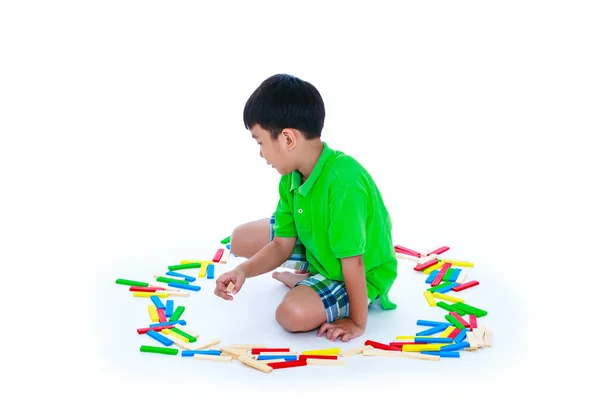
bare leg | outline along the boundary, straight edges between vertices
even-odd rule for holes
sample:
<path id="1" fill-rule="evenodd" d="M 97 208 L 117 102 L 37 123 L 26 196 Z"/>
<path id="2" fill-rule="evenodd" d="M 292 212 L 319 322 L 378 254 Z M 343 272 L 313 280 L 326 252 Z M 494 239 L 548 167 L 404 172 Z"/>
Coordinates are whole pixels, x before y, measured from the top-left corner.
<path id="1" fill-rule="evenodd" d="M 327 321 L 325 310 L 322 300 L 315 290 L 307 286 L 299 285 L 288 292 L 276 310 L 276 320 L 283 328 L 290 332 L 307 332 L 318 328 Z M 290 273 L 291 277 L 295 275 Z"/>
<path id="2" fill-rule="evenodd" d="M 247 258 L 250 258 L 270 242 L 270 218 L 265 218 L 245 223 L 235 228 L 231 236 L 231 253 L 235 255 Z"/>
<path id="3" fill-rule="evenodd" d="M 309 273 L 300 273 L 296 272 L 294 273 L 285 271 L 285 272 L 274 271 L 272 275 L 273 278 L 285 284 L 290 288 L 294 288 L 294 285 L 309 276 Z"/>

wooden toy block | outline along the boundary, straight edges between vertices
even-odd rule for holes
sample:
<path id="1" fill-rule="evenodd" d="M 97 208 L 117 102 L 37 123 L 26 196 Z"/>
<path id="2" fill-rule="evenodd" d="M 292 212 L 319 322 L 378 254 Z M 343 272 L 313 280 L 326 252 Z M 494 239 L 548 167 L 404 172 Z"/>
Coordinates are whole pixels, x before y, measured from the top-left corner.
<path id="1" fill-rule="evenodd" d="M 185 306 L 178 306 L 173 313 L 169 319 L 170 322 L 179 320 L 185 310 Z"/>
<path id="2" fill-rule="evenodd" d="M 341 350 L 339 354 L 339 356 L 344 357 L 349 357 L 357 355 L 362 353 L 364 346 L 360 346 L 362 347 L 358 347 L 349 349 Z"/>
<path id="3" fill-rule="evenodd" d="M 470 326 L 468 322 L 461 317 L 458 313 L 454 312 L 450 312 L 450 316 L 451 315 L 457 319 L 465 328 L 469 328 Z"/>
<path id="4" fill-rule="evenodd" d="M 231 294 L 235 287 L 235 286 L 234 282 L 231 281 L 228 285 L 226 291 L 227 289 L 227 292 Z"/>
<path id="5" fill-rule="evenodd" d="M 117 279 L 115 283 L 129 286 L 142 287 L 148 287 L 149 285 L 148 283 L 144 282 L 137 281 L 119 278 L 120 279 Z"/>
<path id="6" fill-rule="evenodd" d="M 267 364 L 267 363 L 278 362 L 284 362 L 287 360 L 284 358 L 280 358 L 276 359 L 270 359 L 256 360 L 259 362 Z"/>
<path id="7" fill-rule="evenodd" d="M 448 338 L 450 338 L 454 340 L 464 329 L 465 328 L 455 328 L 448 336 Z"/>
<path id="8" fill-rule="evenodd" d="M 400 335 L 402 336 L 396 336 L 396 340 L 414 340 L 415 336 L 414 335 L 412 336 L 404 336 Z"/>
<path id="9" fill-rule="evenodd" d="M 448 295 L 441 293 L 437 292 L 433 292 L 435 293 L 432 293 L 432 297 L 435 298 L 452 302 L 456 303 L 457 302 L 463 302 L 464 304 L 464 299 L 459 298 Z"/>
<path id="10" fill-rule="evenodd" d="M 311 358 L 318 359 L 326 359 L 335 360 L 339 359 L 339 357 L 335 355 L 299 355 L 298 359 L 307 359 Z"/>
<path id="11" fill-rule="evenodd" d="M 213 261 L 209 260 L 181 260 L 180 265 L 186 265 L 193 264 L 197 264 L 194 268 L 199 268 L 201 263 L 210 263 Z M 192 268 L 191 266 L 190 268 Z"/>
<path id="12" fill-rule="evenodd" d="M 189 343 L 188 346 L 188 350 L 201 350 L 208 349 L 220 343 L 220 339 L 212 339 L 207 342 L 199 343 L 201 342 Z M 224 351 L 221 351 L 221 352 L 223 356 Z M 232 355 L 230 354 L 224 354 L 227 355 Z"/>
<path id="13" fill-rule="evenodd" d="M 146 332 L 147 335 L 153 338 L 158 341 L 165 346 L 171 346 L 173 343 L 173 341 L 160 333 L 159 333 L 155 331 L 151 330 Z"/>
<path id="14" fill-rule="evenodd" d="M 148 310 L 150 318 L 152 322 L 159 322 L 159 318 L 157 313 L 157 309 L 156 307 L 152 305 L 148 305 Z"/>
<path id="15" fill-rule="evenodd" d="M 184 292 L 178 291 L 176 292 L 168 292 L 169 297 L 186 297 L 190 296 L 190 292 Z"/>
<path id="16" fill-rule="evenodd" d="M 397 245 L 394 246 L 396 252 L 398 253 L 398 252 L 413 256 L 419 258 L 421 257 L 421 253 L 418 252 L 410 249 L 403 246 Z"/>
<path id="17" fill-rule="evenodd" d="M 443 344 L 441 343 L 430 343 L 432 344 L 427 344 L 403 345 L 402 350 L 402 352 L 410 352 L 431 351 L 439 351 L 440 349 Z"/>
<path id="18" fill-rule="evenodd" d="M 423 337 L 430 336 L 443 331 L 450 325 L 449 323 L 445 323 L 443 324 L 439 324 L 439 325 L 420 332 L 417 332 L 416 336 L 419 337 Z"/>
<path id="19" fill-rule="evenodd" d="M 441 247 L 436 249 L 426 254 L 429 255 L 427 256 L 434 254 L 439 255 L 449 250 L 449 247 L 447 246 L 443 246 Z"/>
<path id="20" fill-rule="evenodd" d="M 461 310 L 466 313 L 475 315 L 479 318 L 480 318 L 488 314 L 488 312 L 484 310 L 477 308 L 465 303 L 456 303 L 451 306 L 456 309 L 452 311 L 457 311 L 460 315 Z"/>
<path id="21" fill-rule="evenodd" d="M 266 351 L 268 352 L 252 353 L 253 354 L 257 354 L 267 356 L 298 356 L 298 353 L 296 352 L 270 352 Z"/>
<path id="22" fill-rule="evenodd" d="M 230 249 L 226 248 L 225 248 L 222 256 L 220 260 L 220 263 L 223 264 L 227 263 L 228 259 L 230 255 Z"/>
<path id="23" fill-rule="evenodd" d="M 484 339 L 484 330 L 480 328 L 474 328 L 472 332 L 474 334 L 476 341 L 477 348 L 478 347 L 483 347 L 485 346 Z"/>
<path id="24" fill-rule="evenodd" d="M 206 279 L 214 279 L 214 264 L 209 264 L 207 267 L 206 275 Z"/>
<path id="25" fill-rule="evenodd" d="M 251 354 L 261 354 L 267 352 L 272 352 L 270 353 L 277 352 L 290 352 L 290 348 L 286 348 L 280 347 L 279 348 L 275 347 L 270 348 L 266 347 L 257 347 L 251 349 Z"/>
<path id="26" fill-rule="evenodd" d="M 341 352 L 339 348 L 328 348 L 326 349 L 311 350 L 303 351 L 302 354 L 305 355 L 337 355 Z"/>
<path id="27" fill-rule="evenodd" d="M 438 361 L 442 358 L 439 356 L 422 354 L 418 352 L 402 352 L 385 350 L 375 349 L 366 349 L 362 351 L 364 356 L 381 356 L 398 357 L 413 358 L 417 359 L 434 361 Z"/>
<path id="28" fill-rule="evenodd" d="M 212 261 L 207 261 L 209 262 L 202 262 L 200 265 L 200 267 L 198 275 L 199 278 L 205 278 L 207 274 L 208 266 L 208 265 L 212 264 L 214 265 Z"/>
<path id="29" fill-rule="evenodd" d="M 230 355 L 236 358 L 238 358 L 242 356 L 250 356 L 243 350 L 238 348 L 226 347 L 221 347 L 220 350 L 221 350 L 221 354 Z"/>
<path id="30" fill-rule="evenodd" d="M 231 362 L 233 358 L 233 357 L 225 355 L 210 355 L 198 354 L 194 354 L 192 359 L 199 360 L 207 360 L 212 361 L 227 362 Z"/>
<path id="31" fill-rule="evenodd" d="M 175 327 L 188 334 L 196 338 L 198 338 L 200 335 L 186 326 L 184 326 L 180 324 L 176 324 Z"/>
<path id="32" fill-rule="evenodd" d="M 477 317 L 475 315 L 471 314 L 469 316 L 469 326 L 472 332 L 473 329 L 478 327 Z"/>
<path id="33" fill-rule="evenodd" d="M 467 331 L 466 336 L 466 340 L 469 344 L 469 348 L 465 348 L 465 350 L 477 350 L 478 348 L 478 343 L 477 339 L 475 335 L 472 331 Z"/>
<path id="34" fill-rule="evenodd" d="M 156 280 L 158 282 L 165 283 L 167 284 L 171 282 L 175 282 L 185 284 L 189 284 L 189 282 L 184 279 L 181 279 L 170 276 L 165 275 L 158 273 L 154 273 L 153 276 Z"/>
<path id="35" fill-rule="evenodd" d="M 265 344 L 233 344 L 228 346 L 228 347 L 242 349 L 250 350 L 254 348 L 267 348 L 267 345 Z"/>
<path id="36" fill-rule="evenodd" d="M 200 266 L 199 262 L 188 260 L 183 260 L 187 262 L 182 262 L 178 265 L 171 265 L 167 267 L 169 271 L 174 271 L 186 269 L 196 268 L 200 267 Z"/>
<path id="37" fill-rule="evenodd" d="M 459 284 L 452 282 L 447 282 L 440 284 L 441 285 L 434 286 L 428 289 L 427 290 L 433 293 L 435 292 L 444 293 L 448 292 L 449 291 L 453 288 L 459 286 Z"/>
<path id="38" fill-rule="evenodd" d="M 492 342 L 493 336 L 492 331 L 487 328 L 486 328 L 483 335 L 484 347 L 492 347 Z"/>
<path id="39" fill-rule="evenodd" d="M 189 343 L 179 338 L 177 334 L 173 333 L 170 329 L 163 329 L 162 332 L 169 335 L 169 339 L 172 340 L 175 345 L 184 350 L 193 350 L 189 348 Z"/>
<path id="40" fill-rule="evenodd" d="M 181 339 L 189 343 L 193 343 L 198 341 L 197 340 L 195 336 L 190 335 L 186 332 L 176 327 L 175 327 L 168 329 L 172 332 L 182 337 L 181 338 Z"/>
<path id="41" fill-rule="evenodd" d="M 433 265 L 432 266 L 427 268 L 423 270 L 423 273 L 428 275 L 435 270 L 436 270 L 442 267 L 443 263 L 439 262 L 435 262 L 437 263 Z"/>
<path id="42" fill-rule="evenodd" d="M 434 307 L 432 306 L 436 306 L 436 302 L 431 292 L 426 290 L 423 293 L 429 306 Z"/>
<path id="43" fill-rule="evenodd" d="M 432 287 L 440 285 L 442 281 L 442 279 L 452 264 L 448 263 L 443 263 L 436 276 L 431 284 Z"/>
<path id="44" fill-rule="evenodd" d="M 418 263 L 422 260 L 419 258 L 411 255 L 403 254 L 405 253 L 396 252 L 396 257 L 398 258 L 416 262 Z"/>
<path id="45" fill-rule="evenodd" d="M 475 280 L 470 281 L 465 283 L 462 283 L 452 288 L 453 291 L 456 292 L 464 290 L 471 287 L 479 285 L 479 282 Z"/>
<path id="46" fill-rule="evenodd" d="M 167 319 L 165 313 L 165 309 L 159 308 L 155 311 L 157 311 L 158 319 L 159 317 L 159 322 L 167 322 Z"/>
<path id="47" fill-rule="evenodd" d="M 165 329 L 162 331 L 170 336 L 170 338 L 173 337 L 177 338 L 183 342 L 190 343 L 190 342 L 189 338 L 186 337 L 175 331 L 171 328 L 167 329 Z"/>
<path id="48" fill-rule="evenodd" d="M 442 259 L 442 262 L 446 262 L 450 263 L 455 266 L 468 267 L 474 267 L 474 263 L 472 262 L 465 261 L 453 260 Z"/>
<path id="49" fill-rule="evenodd" d="M 400 351 L 401 349 L 397 347 L 392 346 L 382 343 L 370 340 L 366 340 L 364 344 L 365 345 L 369 345 L 375 348 L 376 349 L 388 350 L 395 351 Z"/>
<path id="50" fill-rule="evenodd" d="M 323 365 L 340 366 L 345 364 L 343 360 L 335 359 L 337 360 L 327 359 L 313 358 L 309 358 L 305 360 L 308 365 Z"/>
<path id="51" fill-rule="evenodd" d="M 296 367 L 307 366 L 307 360 L 293 360 L 295 361 L 275 362 L 271 362 L 266 365 L 270 366 L 274 369 L 278 369 Z"/>
<path id="52" fill-rule="evenodd" d="M 201 287 L 197 285 L 193 285 L 188 283 L 184 284 L 176 282 L 169 282 L 168 284 L 169 286 L 178 288 L 186 290 L 198 291 L 202 288 Z"/>
<path id="53" fill-rule="evenodd" d="M 133 297 L 148 298 L 152 296 L 157 296 L 161 298 L 167 298 L 170 294 L 166 292 L 141 292 L 135 291 L 137 292 L 133 292 Z"/>
<path id="54" fill-rule="evenodd" d="M 461 270 L 459 274 L 455 281 L 455 282 L 460 284 L 464 283 L 465 279 L 466 279 L 467 273 L 465 270 Z"/>
<path id="55" fill-rule="evenodd" d="M 166 276 L 178 278 L 181 278 L 189 282 L 193 282 L 197 279 L 196 278 L 189 275 L 184 274 L 174 271 L 168 271 L 166 274 Z"/>
<path id="56" fill-rule="evenodd" d="M 139 287 L 131 286 L 129 289 L 129 291 L 150 292 L 154 292 L 160 289 L 157 288 L 147 287 Z"/>
<path id="57" fill-rule="evenodd" d="M 268 364 L 257 361 L 253 359 L 246 355 L 241 354 L 243 355 L 237 356 L 238 360 L 248 366 L 259 370 L 265 373 L 270 373 L 273 369 L 274 368 L 268 365 Z"/>
<path id="58" fill-rule="evenodd" d="M 457 320 L 457 318 L 450 314 L 446 314 L 448 315 L 445 315 L 445 319 L 452 324 L 457 328 L 463 330 L 461 329 L 465 329 L 465 327 L 461 322 Z"/>
<path id="59" fill-rule="evenodd" d="M 449 335 L 456 329 L 453 325 L 449 325 L 451 326 L 446 327 L 446 329 L 438 336 L 443 338 L 445 337 L 449 337 Z"/>
<path id="60" fill-rule="evenodd" d="M 170 287 L 167 285 L 163 283 L 153 283 L 153 285 L 152 287 L 159 289 L 163 290 L 161 291 L 166 291 L 170 293 L 173 292 L 180 292 L 180 290 L 176 288 Z"/>
<path id="61" fill-rule="evenodd" d="M 219 248 L 216 252 L 212 260 L 214 263 L 218 263 L 221 259 L 223 255 L 225 249 L 223 248 Z"/>
<path id="62" fill-rule="evenodd" d="M 165 329 L 168 329 L 174 326 L 175 325 L 167 325 L 165 326 L 153 327 L 137 328 L 138 335 L 139 334 L 144 334 L 151 330 L 156 331 L 161 331 Z"/>
<path id="63" fill-rule="evenodd" d="M 422 271 L 437 264 L 438 262 L 439 261 L 435 258 L 433 258 L 421 264 L 417 264 L 414 268 L 415 271 Z M 397 255 L 399 254 L 398 252 Z"/>

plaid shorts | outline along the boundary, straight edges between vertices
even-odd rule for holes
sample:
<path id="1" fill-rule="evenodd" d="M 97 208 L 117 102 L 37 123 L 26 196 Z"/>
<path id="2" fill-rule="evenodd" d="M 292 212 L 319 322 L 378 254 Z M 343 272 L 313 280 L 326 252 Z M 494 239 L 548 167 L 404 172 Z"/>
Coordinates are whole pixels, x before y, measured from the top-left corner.
<path id="1" fill-rule="evenodd" d="M 328 323 L 330 323 L 338 319 L 349 317 L 349 301 L 344 282 L 331 280 L 320 274 L 312 275 L 296 284 L 295 286 L 302 285 L 308 286 L 315 290 L 320 297 L 324 305 Z M 298 239 L 292 255 L 289 260 L 283 263 L 281 267 L 293 269 L 299 272 L 308 272 L 308 263 L 306 259 L 306 251 L 304 246 Z M 272 241 L 274 237 L 274 227 L 275 219 L 273 214 L 270 220 L 270 240 Z"/>

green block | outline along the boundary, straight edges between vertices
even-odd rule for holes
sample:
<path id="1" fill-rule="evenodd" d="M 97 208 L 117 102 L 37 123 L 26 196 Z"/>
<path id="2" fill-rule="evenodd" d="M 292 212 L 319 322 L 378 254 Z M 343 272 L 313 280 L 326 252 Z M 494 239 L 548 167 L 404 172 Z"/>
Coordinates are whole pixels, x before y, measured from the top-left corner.
<path id="1" fill-rule="evenodd" d="M 465 329 L 465 326 L 452 315 L 448 314 L 449 315 L 445 315 L 445 319 L 456 327 L 462 330 L 463 329 Z"/>
<path id="2" fill-rule="evenodd" d="M 178 349 L 174 348 L 167 348 L 152 346 L 143 345 L 140 347 L 140 351 L 143 352 L 156 353 L 170 355 L 177 355 L 178 353 Z"/>
<path id="3" fill-rule="evenodd" d="M 173 282 L 184 284 L 188 284 L 189 286 L 189 282 L 185 280 L 176 279 L 172 278 L 161 277 L 157 277 L 156 279 L 159 283 L 160 282 L 166 283 Z"/>
<path id="4" fill-rule="evenodd" d="M 200 263 L 188 263 L 186 264 L 180 264 L 168 266 L 168 268 L 170 271 L 174 271 L 187 269 L 200 268 Z"/>
<path id="5" fill-rule="evenodd" d="M 449 280 L 456 269 L 453 268 L 449 268 L 444 275 L 442 279 L 442 281 L 449 281 Z"/>
<path id="6" fill-rule="evenodd" d="M 182 336 L 187 338 L 188 339 L 190 343 L 196 342 L 197 340 L 196 338 L 186 332 L 183 331 L 175 327 L 171 328 L 170 329 L 170 330 L 177 333 Z"/>
<path id="7" fill-rule="evenodd" d="M 185 306 L 178 306 L 169 319 L 169 322 L 175 321 L 179 320 L 181 316 L 185 310 Z"/>
<path id="8" fill-rule="evenodd" d="M 116 280 L 116 284 L 128 285 L 129 286 L 148 287 L 149 285 L 148 283 L 130 280 L 120 278 Z"/>
<path id="9" fill-rule="evenodd" d="M 438 290 L 449 286 L 454 284 L 454 282 L 447 282 L 430 288 L 428 289 L 427 290 L 433 293 L 434 292 L 438 291 Z"/>
<path id="10" fill-rule="evenodd" d="M 474 315 L 479 318 L 484 316 L 488 314 L 488 312 L 484 310 L 480 309 L 464 303 L 456 303 L 455 302 L 454 307 L 458 308 L 468 314 L 470 314 Z"/>
<path id="11" fill-rule="evenodd" d="M 230 242 L 231 236 L 227 236 L 229 237 L 225 238 L 222 240 L 221 241 L 222 244 L 228 244 Z"/>
<path id="12" fill-rule="evenodd" d="M 445 302 L 441 301 L 439 301 L 435 304 L 439 307 L 450 312 L 451 312 L 455 311 L 453 307 L 449 304 Z"/>

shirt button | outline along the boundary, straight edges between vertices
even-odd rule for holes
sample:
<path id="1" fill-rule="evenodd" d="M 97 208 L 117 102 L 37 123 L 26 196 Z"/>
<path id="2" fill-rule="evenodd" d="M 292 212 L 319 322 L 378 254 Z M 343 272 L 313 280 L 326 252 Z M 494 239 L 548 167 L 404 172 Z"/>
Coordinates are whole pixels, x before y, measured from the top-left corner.
<path id="1" fill-rule="evenodd" d="M 298 213 L 301 213 L 299 214 L 303 213 L 303 209 L 298 209 Z"/>

